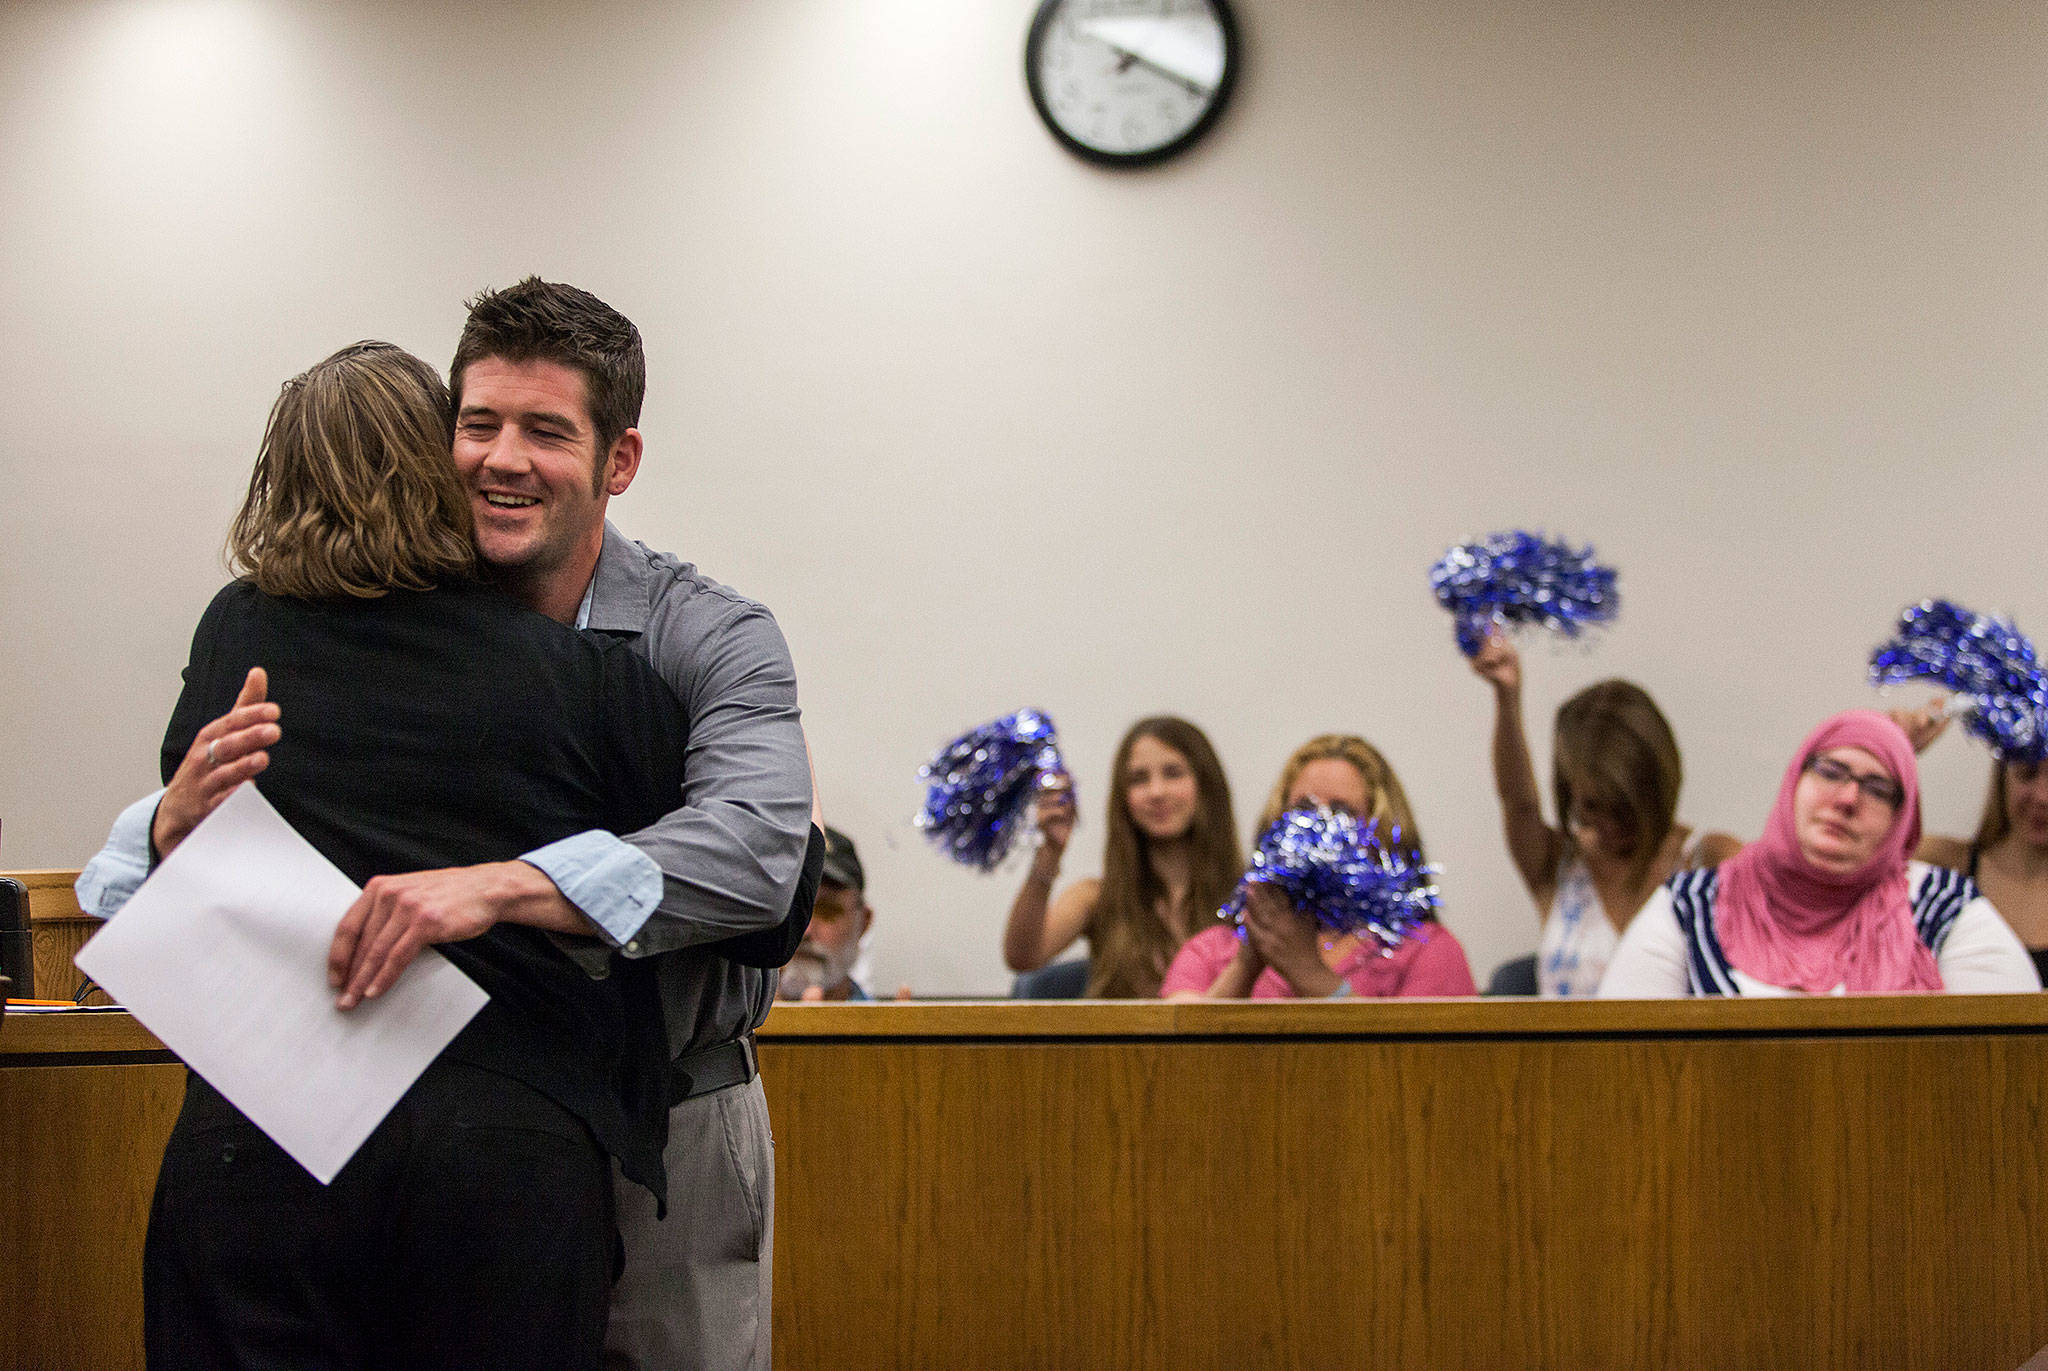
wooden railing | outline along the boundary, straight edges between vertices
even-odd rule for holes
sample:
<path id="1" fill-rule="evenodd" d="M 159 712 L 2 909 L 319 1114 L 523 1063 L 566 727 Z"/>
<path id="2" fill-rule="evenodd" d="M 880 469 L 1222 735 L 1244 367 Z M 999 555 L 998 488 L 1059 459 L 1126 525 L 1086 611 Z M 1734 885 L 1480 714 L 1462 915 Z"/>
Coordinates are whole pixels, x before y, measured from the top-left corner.
<path id="1" fill-rule="evenodd" d="M 1187 1004 L 1010 1003 L 776 1007 L 759 1038 L 777 1143 L 775 1340 L 782 1367 L 1351 1367 L 2016 1368 L 2048 1341 L 2048 996 L 1630 1003 L 1486 1001 Z M 10 1329 L 0 1368 L 139 1367 L 139 1252 L 157 1158 L 176 1111 L 184 1073 L 132 1019 L 116 1015 L 13 1019 L 0 1036 L 0 1308 Z"/>

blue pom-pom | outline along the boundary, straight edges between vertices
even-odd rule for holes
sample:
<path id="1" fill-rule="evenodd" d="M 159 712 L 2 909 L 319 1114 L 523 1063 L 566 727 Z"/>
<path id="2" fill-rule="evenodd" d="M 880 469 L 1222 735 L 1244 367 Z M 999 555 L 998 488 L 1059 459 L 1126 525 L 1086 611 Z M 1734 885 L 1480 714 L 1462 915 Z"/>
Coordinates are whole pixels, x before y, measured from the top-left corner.
<path id="1" fill-rule="evenodd" d="M 1572 638 L 1578 636 L 1585 625 L 1612 622 L 1618 610 L 1615 569 L 1595 564 L 1591 547 L 1575 550 L 1567 542 L 1546 540 L 1524 530 L 1498 532 L 1479 542 L 1453 546 L 1431 570 L 1431 582 L 1439 602 L 1454 615 L 1459 648 L 1469 657 L 1477 654 L 1492 626 L 1538 624 Z"/>
<path id="2" fill-rule="evenodd" d="M 1008 853 L 1017 834 L 1030 823 L 1029 807 L 1036 792 L 1064 781 L 1068 774 L 1059 750 L 1053 721 L 1041 711 L 1025 708 L 973 730 L 944 747 L 918 774 L 926 786 L 926 801 L 915 822 L 943 852 L 955 860 L 985 871 L 994 869 Z"/>
<path id="3" fill-rule="evenodd" d="M 1872 684 L 1887 685 L 1918 679 L 1931 679 L 1968 699 L 1965 729 L 1984 740 L 2003 761 L 2038 761 L 2048 757 L 2048 682 L 2031 641 L 2008 620 L 1980 614 L 1944 600 L 1928 600 L 1903 611 L 1895 635 L 1873 652 L 1870 668 Z"/>
<path id="4" fill-rule="evenodd" d="M 1439 891 L 1433 880 L 1441 868 L 1425 864 L 1401 842 L 1399 826 L 1390 828 L 1382 841 L 1377 821 L 1363 822 L 1349 813 L 1306 807 L 1283 812 L 1259 839 L 1248 870 L 1218 916 L 1242 925 L 1247 892 L 1252 884 L 1270 884 L 1331 931 L 1375 938 L 1386 952 L 1411 935 L 1439 905 Z"/>

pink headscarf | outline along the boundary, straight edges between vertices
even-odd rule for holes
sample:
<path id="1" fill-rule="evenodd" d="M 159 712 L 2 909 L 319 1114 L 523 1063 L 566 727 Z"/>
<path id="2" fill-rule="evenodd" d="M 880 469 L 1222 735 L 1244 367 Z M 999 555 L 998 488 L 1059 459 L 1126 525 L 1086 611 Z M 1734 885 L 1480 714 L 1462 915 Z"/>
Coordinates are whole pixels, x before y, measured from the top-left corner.
<path id="1" fill-rule="evenodd" d="M 1943 984 L 1935 959 L 1916 936 L 1905 867 L 1921 836 L 1916 761 L 1908 739 L 1890 717 L 1875 711 L 1854 709 L 1827 720 L 1809 735 L 1787 769 L 1762 838 L 1720 867 L 1714 929 L 1730 961 L 1748 975 L 1772 985 L 1823 994 L 1842 984 L 1849 992 L 1892 993 L 1942 990 Z M 1793 801 L 1806 761 L 1817 752 L 1840 747 L 1858 747 L 1876 757 L 1899 784 L 1904 796 L 1890 830 L 1871 859 L 1855 872 L 1834 874 L 1806 860 L 1796 838 Z"/>

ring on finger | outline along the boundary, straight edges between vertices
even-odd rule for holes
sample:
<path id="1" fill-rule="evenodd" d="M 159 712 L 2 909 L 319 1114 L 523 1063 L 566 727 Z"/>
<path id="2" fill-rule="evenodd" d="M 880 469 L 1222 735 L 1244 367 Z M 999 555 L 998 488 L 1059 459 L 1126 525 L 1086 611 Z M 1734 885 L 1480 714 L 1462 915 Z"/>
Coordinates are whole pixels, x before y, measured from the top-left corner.
<path id="1" fill-rule="evenodd" d="M 211 767 L 219 765 L 215 750 L 218 739 L 209 741 L 206 751 L 207 764 Z"/>

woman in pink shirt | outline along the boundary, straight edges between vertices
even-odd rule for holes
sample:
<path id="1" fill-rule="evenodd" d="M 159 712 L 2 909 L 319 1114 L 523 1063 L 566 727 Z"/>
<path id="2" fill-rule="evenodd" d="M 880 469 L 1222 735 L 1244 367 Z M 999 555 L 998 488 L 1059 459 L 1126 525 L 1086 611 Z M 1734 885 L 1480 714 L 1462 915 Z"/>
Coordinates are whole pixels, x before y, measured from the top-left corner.
<path id="1" fill-rule="evenodd" d="M 1248 892 L 1243 939 L 1232 927 L 1219 924 L 1190 937 L 1170 965 L 1159 993 L 1167 999 L 1305 998 L 1475 995 L 1477 991 L 1465 953 L 1455 938 L 1434 918 L 1387 955 L 1373 942 L 1331 933 L 1269 886 L 1255 883 Z M 1403 847 L 1422 860 L 1422 845 L 1404 789 L 1386 759 L 1361 737 L 1334 734 L 1317 737 L 1296 750 L 1285 764 L 1257 827 L 1261 833 L 1286 809 L 1317 804 L 1379 822 L 1382 834 L 1398 826 Z"/>

